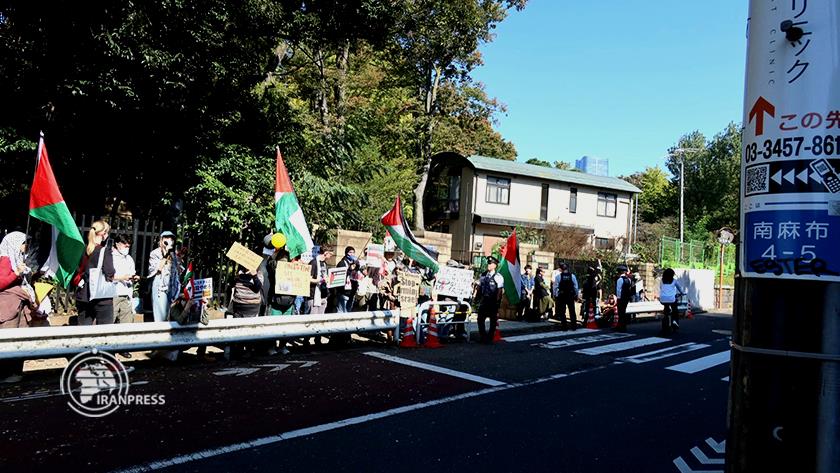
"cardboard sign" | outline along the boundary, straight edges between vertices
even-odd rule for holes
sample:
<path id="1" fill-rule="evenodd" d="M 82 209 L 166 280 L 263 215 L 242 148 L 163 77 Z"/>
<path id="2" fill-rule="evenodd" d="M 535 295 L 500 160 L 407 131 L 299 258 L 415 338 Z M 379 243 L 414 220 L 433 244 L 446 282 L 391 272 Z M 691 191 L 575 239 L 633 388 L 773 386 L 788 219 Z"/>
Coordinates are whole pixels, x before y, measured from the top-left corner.
<path id="1" fill-rule="evenodd" d="M 398 297 L 401 307 L 408 308 L 416 306 L 418 300 L 421 282 L 421 276 L 403 271 L 398 274 L 399 283 L 400 284 Z"/>
<path id="2" fill-rule="evenodd" d="M 441 266 L 439 271 L 436 276 L 435 285 L 435 290 L 438 295 L 449 296 L 465 300 L 471 298 L 473 291 L 473 271 L 468 269 L 464 269 L 445 266 Z"/>
<path id="3" fill-rule="evenodd" d="M 198 302 L 198 301 L 207 302 L 212 299 L 213 289 L 213 278 L 205 278 L 203 279 L 194 279 L 194 290 L 192 296 L 192 300 Z"/>
<path id="4" fill-rule="evenodd" d="M 395 252 L 396 248 L 396 246 L 395 242 L 391 236 L 390 235 L 386 235 L 384 239 L 384 251 L 391 252 Z"/>
<path id="5" fill-rule="evenodd" d="M 328 270 L 327 283 L 327 288 L 337 288 L 344 287 L 346 283 L 347 273 L 347 267 L 341 267 L 339 268 L 331 268 Z"/>
<path id="6" fill-rule="evenodd" d="M 310 266 L 296 262 L 282 262 L 277 262 L 275 277 L 275 294 L 306 296 L 310 296 Z"/>
<path id="7" fill-rule="evenodd" d="M 381 267 L 382 264 L 384 251 L 384 245 L 380 244 L 371 244 L 367 246 L 367 261 L 366 259 L 367 266 L 377 268 Z"/>
<path id="8" fill-rule="evenodd" d="M 246 247 L 237 242 L 234 242 L 226 255 L 229 259 L 241 265 L 249 271 L 256 272 L 257 269 L 262 262 L 262 258 L 257 254 L 253 252 Z"/>

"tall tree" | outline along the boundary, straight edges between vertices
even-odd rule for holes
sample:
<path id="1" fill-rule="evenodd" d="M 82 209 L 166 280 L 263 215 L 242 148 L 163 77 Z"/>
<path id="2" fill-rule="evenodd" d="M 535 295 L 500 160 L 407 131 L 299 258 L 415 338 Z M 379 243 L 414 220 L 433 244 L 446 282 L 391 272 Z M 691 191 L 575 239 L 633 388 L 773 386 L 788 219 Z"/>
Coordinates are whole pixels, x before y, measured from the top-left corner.
<path id="1" fill-rule="evenodd" d="M 421 110 L 417 121 L 418 151 L 419 159 L 418 172 L 420 179 L 414 190 L 415 198 L 414 227 L 419 231 L 424 230 L 423 200 L 431 163 L 433 138 L 439 115 L 438 94 L 442 84 L 469 81 L 469 73 L 482 62 L 477 50 L 480 44 L 492 40 L 491 30 L 505 18 L 508 9 L 513 8 L 520 10 L 525 6 L 527 0 L 406 0 L 401 25 L 401 32 L 395 44 L 399 56 L 408 70 L 406 74 L 421 99 Z"/>
<path id="2" fill-rule="evenodd" d="M 655 165 L 655 167 L 647 167 L 644 171 L 635 173 L 625 179 L 643 191 L 639 196 L 639 209 L 641 221 L 655 223 L 667 216 L 674 216 L 678 211 L 676 189 L 663 169 Z"/>

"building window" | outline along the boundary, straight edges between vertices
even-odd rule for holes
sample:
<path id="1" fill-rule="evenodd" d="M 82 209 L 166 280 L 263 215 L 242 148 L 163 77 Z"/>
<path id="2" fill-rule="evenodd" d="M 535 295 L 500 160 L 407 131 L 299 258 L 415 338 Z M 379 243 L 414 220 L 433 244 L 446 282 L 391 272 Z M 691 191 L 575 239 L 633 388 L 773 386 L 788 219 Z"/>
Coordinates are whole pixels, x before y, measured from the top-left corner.
<path id="1" fill-rule="evenodd" d="M 569 213 L 576 213 L 577 205 L 577 188 L 570 188 Z"/>
<path id="2" fill-rule="evenodd" d="M 508 205 L 510 196 L 510 186 L 511 182 L 510 179 L 487 176 L 486 198 L 486 202 L 491 203 L 503 204 Z"/>
<path id="3" fill-rule="evenodd" d="M 547 221 L 548 208 L 549 184 L 542 184 L 541 202 L 540 213 L 540 221 Z"/>
<path id="4" fill-rule="evenodd" d="M 595 237 L 595 249 L 608 250 L 613 249 L 614 245 L 613 240 L 606 238 Z"/>
<path id="5" fill-rule="evenodd" d="M 616 194 L 602 193 L 598 193 L 597 214 L 598 216 L 611 217 L 616 217 L 616 206 L 617 198 Z"/>
<path id="6" fill-rule="evenodd" d="M 457 214 L 460 209 L 460 185 L 461 177 L 457 175 L 449 176 L 448 208 L 449 212 Z"/>

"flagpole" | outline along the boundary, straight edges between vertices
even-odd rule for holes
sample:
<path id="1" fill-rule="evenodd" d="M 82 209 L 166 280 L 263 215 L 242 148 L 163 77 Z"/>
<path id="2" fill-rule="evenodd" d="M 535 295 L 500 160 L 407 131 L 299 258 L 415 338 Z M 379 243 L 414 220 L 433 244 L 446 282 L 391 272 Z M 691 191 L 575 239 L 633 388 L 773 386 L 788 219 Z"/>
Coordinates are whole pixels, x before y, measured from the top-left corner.
<path id="1" fill-rule="evenodd" d="M 36 154 L 35 175 L 37 172 L 37 168 L 38 168 L 41 149 L 43 145 L 44 139 L 44 135 L 43 131 L 40 131 L 40 136 L 38 145 L 36 149 Z M 25 233 L 29 238 L 29 233 L 31 216 L 28 210 L 27 212 L 27 218 L 26 229 Z M 33 183 L 34 181 L 34 175 L 33 177 Z M 31 193 L 31 187 L 30 189 L 30 195 Z"/>

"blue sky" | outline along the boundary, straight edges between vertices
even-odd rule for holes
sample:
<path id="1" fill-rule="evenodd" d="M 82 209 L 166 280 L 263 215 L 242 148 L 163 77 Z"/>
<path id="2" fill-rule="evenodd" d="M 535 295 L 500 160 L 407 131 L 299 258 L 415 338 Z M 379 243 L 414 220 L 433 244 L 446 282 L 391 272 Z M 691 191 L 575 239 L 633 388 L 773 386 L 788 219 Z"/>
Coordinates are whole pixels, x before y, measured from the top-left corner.
<path id="1" fill-rule="evenodd" d="M 700 1 L 668 0 L 599 0 L 594 2 L 567 0 L 531 0 L 522 12 L 513 11 L 496 29 L 496 40 L 480 48 L 485 62 L 472 76 L 484 84 L 489 95 L 496 97 L 508 107 L 507 114 L 499 114 L 496 129 L 515 144 L 521 162 L 535 156 L 548 161 L 561 160 L 572 162 L 584 155 L 607 157 L 610 162 L 610 176 L 626 175 L 663 162 L 668 149 L 684 134 L 697 129 L 709 137 L 721 132 L 730 121 L 741 122 L 746 50 L 745 28 L 748 9 L 747 0 L 706 0 Z"/>

